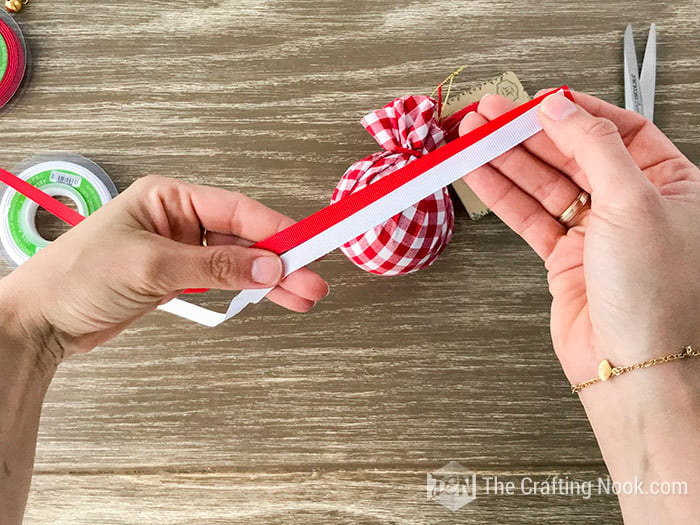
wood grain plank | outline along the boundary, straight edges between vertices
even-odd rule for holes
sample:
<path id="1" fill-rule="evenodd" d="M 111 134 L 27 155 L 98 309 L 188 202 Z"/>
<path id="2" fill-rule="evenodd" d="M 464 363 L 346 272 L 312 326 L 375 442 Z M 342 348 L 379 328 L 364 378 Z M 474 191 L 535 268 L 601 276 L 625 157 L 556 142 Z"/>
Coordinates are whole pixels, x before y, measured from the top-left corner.
<path id="1" fill-rule="evenodd" d="M 620 519 L 615 497 L 598 493 L 597 482 L 600 472 L 588 470 L 546 471 L 483 471 L 477 473 L 477 499 L 454 512 L 426 498 L 426 473 L 421 471 L 389 471 L 374 469 L 353 472 L 327 472 L 319 471 L 270 474 L 243 473 L 213 474 L 122 474 L 87 476 L 51 475 L 38 478 L 30 509 L 25 521 L 26 525 L 42 525 L 50 515 L 52 525 L 121 525 L 137 523 L 205 524 L 316 524 L 339 523 L 350 525 L 410 525 L 482 523 L 537 524 L 583 524 L 604 522 L 612 523 Z M 552 483 L 553 476 L 561 476 L 563 489 L 555 495 L 529 494 L 535 483 Z M 493 489 L 487 489 L 484 479 L 489 476 L 515 483 L 514 495 L 496 494 Z M 575 490 L 573 483 L 592 481 L 591 493 Z"/>
<path id="2" fill-rule="evenodd" d="M 534 254 L 494 216 L 472 223 L 460 210 L 452 245 L 430 270 L 400 278 L 381 278 L 362 273 L 336 253 L 314 266 L 331 282 L 333 293 L 309 315 L 299 316 L 265 303 L 213 331 L 156 312 L 101 349 L 63 364 L 49 393 L 42 422 L 35 480 L 26 523 L 330 523 L 431 523 L 435 522 L 586 523 L 602 516 L 620 522 L 613 498 L 485 498 L 455 516 L 424 500 L 424 473 L 453 459 L 484 472 L 568 472 L 573 476 L 598 475 L 604 468 L 591 431 L 552 354 L 548 327 L 549 301 L 544 270 Z M 402 94 L 427 92 L 459 64 L 469 65 L 457 89 L 507 70 L 515 70 L 529 92 L 564 83 L 622 104 L 622 32 L 627 21 L 634 23 L 641 49 L 649 22 L 659 25 L 659 54 L 656 121 L 696 164 L 700 158 L 699 9 L 696 1 L 593 0 L 589 2 L 448 0 L 403 1 L 233 0 L 154 1 L 140 7 L 124 0 L 60 3 L 34 0 L 18 19 L 30 40 L 34 56 L 32 81 L 17 107 L 0 115 L 0 164 L 5 168 L 35 153 L 56 150 L 80 151 L 105 167 L 121 190 L 143 174 L 154 172 L 244 192 L 299 219 L 326 204 L 340 175 L 351 163 L 376 149 L 357 122 L 363 114 Z M 214 292 L 201 301 L 222 309 L 228 295 Z M 0 260 L 0 276 L 11 270 Z"/>

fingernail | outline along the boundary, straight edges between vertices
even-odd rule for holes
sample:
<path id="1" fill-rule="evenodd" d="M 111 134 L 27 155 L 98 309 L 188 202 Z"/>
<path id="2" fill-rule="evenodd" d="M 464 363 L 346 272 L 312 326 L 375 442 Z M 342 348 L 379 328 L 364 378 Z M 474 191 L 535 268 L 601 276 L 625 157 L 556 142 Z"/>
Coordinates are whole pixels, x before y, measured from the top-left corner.
<path id="1" fill-rule="evenodd" d="M 259 257 L 253 261 L 251 269 L 251 277 L 256 283 L 268 285 L 276 284 L 281 277 L 282 271 L 282 265 L 280 259 L 273 257 Z"/>
<path id="2" fill-rule="evenodd" d="M 493 96 L 493 94 L 491 93 L 486 93 L 481 97 L 480 102 L 482 102 L 486 99 Z"/>
<path id="3" fill-rule="evenodd" d="M 562 92 L 557 92 L 546 98 L 542 101 L 541 110 L 546 116 L 555 121 L 563 121 L 577 111 L 577 106 L 567 98 Z"/>

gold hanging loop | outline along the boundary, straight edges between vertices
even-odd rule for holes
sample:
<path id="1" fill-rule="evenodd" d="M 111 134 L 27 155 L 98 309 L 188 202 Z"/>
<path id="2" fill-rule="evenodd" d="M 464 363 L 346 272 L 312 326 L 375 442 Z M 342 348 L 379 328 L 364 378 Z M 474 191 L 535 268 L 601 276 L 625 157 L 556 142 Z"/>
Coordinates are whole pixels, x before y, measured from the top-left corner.
<path id="1" fill-rule="evenodd" d="M 447 103 L 455 78 L 468 66 L 462 65 L 436 86 L 430 96 L 433 99 L 437 94 L 438 110 L 438 120 L 441 120 L 442 111 Z M 447 82 L 447 94 L 443 97 L 443 87 Z"/>

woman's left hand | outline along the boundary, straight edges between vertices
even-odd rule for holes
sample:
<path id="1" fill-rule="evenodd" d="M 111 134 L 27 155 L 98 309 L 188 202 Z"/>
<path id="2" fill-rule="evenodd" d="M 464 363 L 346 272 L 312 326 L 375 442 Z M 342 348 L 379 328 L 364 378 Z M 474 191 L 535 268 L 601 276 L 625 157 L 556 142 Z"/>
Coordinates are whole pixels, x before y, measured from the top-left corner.
<path id="1" fill-rule="evenodd" d="M 210 187 L 193 185 L 162 177 L 150 176 L 139 180 L 112 201 L 42 250 L 0 282 L 0 300 L 15 312 L 14 316 L 26 337 L 45 349 L 56 363 L 77 352 L 86 352 L 116 335 L 132 322 L 188 288 L 214 288 L 228 290 L 277 287 L 267 296 L 273 301 L 293 311 L 307 311 L 328 293 L 327 284 L 314 272 L 304 268 L 283 279 L 283 264 L 276 254 L 248 246 L 294 224 L 293 220 L 244 195 Z M 207 231 L 207 246 L 202 246 L 202 232 Z"/>

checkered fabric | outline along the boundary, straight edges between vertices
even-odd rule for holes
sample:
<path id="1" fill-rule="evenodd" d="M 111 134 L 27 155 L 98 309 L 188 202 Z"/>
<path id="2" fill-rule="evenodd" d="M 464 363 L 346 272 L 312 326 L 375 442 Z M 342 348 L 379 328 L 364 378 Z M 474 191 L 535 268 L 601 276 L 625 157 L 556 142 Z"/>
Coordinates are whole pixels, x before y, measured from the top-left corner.
<path id="1" fill-rule="evenodd" d="M 454 228 L 454 209 L 446 187 L 339 248 L 354 264 L 371 273 L 386 275 L 395 275 L 409 273 L 429 266 L 434 262 L 450 241 Z M 336 202 L 397 170 L 421 155 L 429 153 L 444 143 L 444 133 L 436 121 L 437 106 L 434 100 L 425 96 L 407 96 L 395 100 L 386 106 L 367 115 L 361 121 L 363 126 L 384 149 L 353 164 L 342 177 L 334 192 L 331 202 Z"/>

